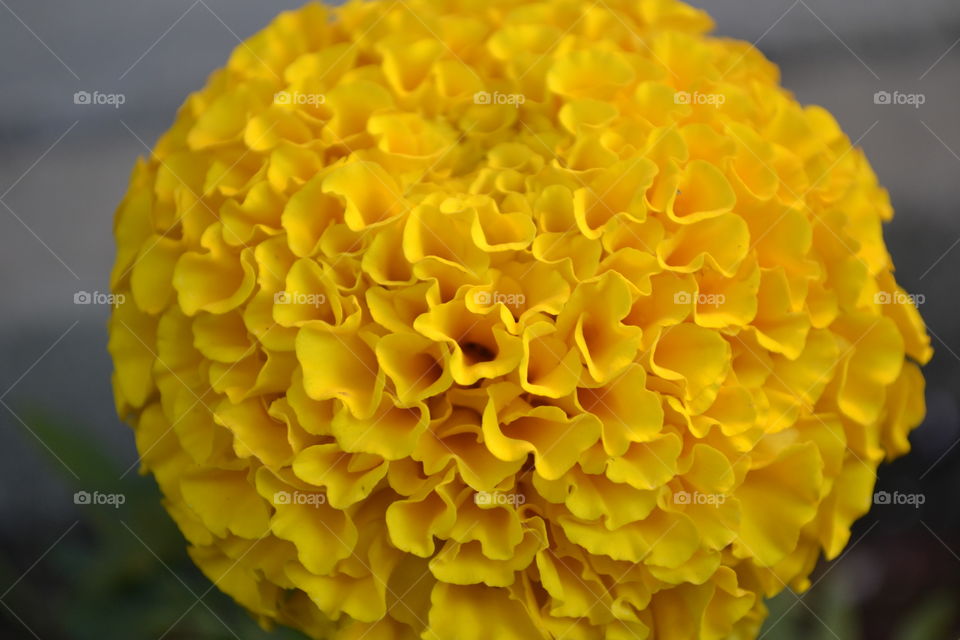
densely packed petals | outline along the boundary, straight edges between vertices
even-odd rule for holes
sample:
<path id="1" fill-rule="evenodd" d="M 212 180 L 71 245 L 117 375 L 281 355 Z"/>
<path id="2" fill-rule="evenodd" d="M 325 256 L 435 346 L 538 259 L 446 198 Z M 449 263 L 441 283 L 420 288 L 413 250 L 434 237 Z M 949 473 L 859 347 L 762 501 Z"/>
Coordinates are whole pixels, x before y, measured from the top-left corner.
<path id="1" fill-rule="evenodd" d="M 335 10 L 315 4 L 284 14 L 241 46 L 201 92 L 191 95 L 149 159 L 138 162 L 116 217 L 113 290 L 127 295 L 109 322 L 117 411 L 133 425 L 144 469 L 153 473 L 199 567 L 262 622 L 294 625 L 312 637 L 341 640 L 742 639 L 754 637 L 766 614 L 763 600 L 788 586 L 803 590 L 818 557 L 836 558 L 849 539 L 851 523 L 867 511 L 879 463 L 909 450 L 908 434 L 924 417 L 922 365 L 932 356 L 922 319 L 895 279 L 881 229 L 893 212 L 869 165 L 824 109 L 800 106 L 778 83 L 778 69 L 745 43 L 711 37 L 708 15 L 674 0 L 609 0 L 590 7 L 573 0 L 410 0 L 398 3 L 354 0 Z"/>

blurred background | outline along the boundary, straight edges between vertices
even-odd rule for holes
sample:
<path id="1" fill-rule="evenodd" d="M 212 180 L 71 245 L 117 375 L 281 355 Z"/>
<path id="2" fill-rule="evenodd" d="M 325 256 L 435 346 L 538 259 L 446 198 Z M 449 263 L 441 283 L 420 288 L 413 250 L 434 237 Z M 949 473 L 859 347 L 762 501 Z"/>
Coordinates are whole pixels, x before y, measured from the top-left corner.
<path id="1" fill-rule="evenodd" d="M 302 637 L 287 631 L 267 635 L 195 570 L 185 553 L 183 541 L 161 508 L 153 481 L 138 475 L 132 433 L 115 417 L 109 383 L 105 305 L 74 305 L 77 292 L 105 292 L 113 256 L 112 217 L 136 157 L 147 153 L 188 93 L 201 87 L 210 71 L 223 64 L 234 47 L 298 0 L 89 0 L 0 0 L 0 310 L 0 638 L 133 640 Z M 878 490 L 923 495 L 923 505 L 878 505 L 857 524 L 845 555 L 817 570 L 814 587 L 801 597 L 787 592 L 773 601 L 764 639 L 931 640 L 960 638 L 960 420 L 957 413 L 960 379 L 960 275 L 960 119 L 960 5 L 954 0 L 697 0 L 716 17 L 718 34 L 751 41 L 782 68 L 783 82 L 803 102 L 826 106 L 856 144 L 865 148 L 882 183 L 890 190 L 897 216 L 884 232 L 902 287 L 923 297 L 922 308 L 937 354 L 926 370 L 928 418 L 912 438 L 913 454 L 880 469 Z M 122 492 L 122 505 L 75 505 L 77 491 Z M 75 92 L 122 93 L 123 105 L 74 104 Z M 875 103 L 876 92 L 923 96 L 922 105 Z"/>

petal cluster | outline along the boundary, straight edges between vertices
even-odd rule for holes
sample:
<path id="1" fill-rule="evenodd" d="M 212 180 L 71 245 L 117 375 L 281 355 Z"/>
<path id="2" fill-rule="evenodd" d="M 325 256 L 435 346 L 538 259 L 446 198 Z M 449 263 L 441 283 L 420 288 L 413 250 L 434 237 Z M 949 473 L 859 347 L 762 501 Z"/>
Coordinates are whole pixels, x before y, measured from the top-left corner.
<path id="1" fill-rule="evenodd" d="M 127 295 L 110 320 L 117 411 L 133 425 L 144 469 L 153 473 L 198 565 L 217 585 L 260 618 L 335 640 L 721 639 L 754 637 L 765 615 L 763 600 L 788 586 L 803 590 L 818 558 L 838 556 L 870 503 L 877 465 L 910 449 L 906 436 L 924 417 L 921 366 L 932 354 L 919 314 L 896 282 L 881 230 L 893 212 L 868 163 L 824 109 L 800 106 L 778 83 L 778 69 L 745 43 L 710 37 L 708 16 L 675 0 L 608 0 L 590 7 L 579 1 L 373 0 L 285 13 L 243 45 L 186 104 L 149 159 L 138 162 L 114 225 L 118 249 L 111 287 Z"/>

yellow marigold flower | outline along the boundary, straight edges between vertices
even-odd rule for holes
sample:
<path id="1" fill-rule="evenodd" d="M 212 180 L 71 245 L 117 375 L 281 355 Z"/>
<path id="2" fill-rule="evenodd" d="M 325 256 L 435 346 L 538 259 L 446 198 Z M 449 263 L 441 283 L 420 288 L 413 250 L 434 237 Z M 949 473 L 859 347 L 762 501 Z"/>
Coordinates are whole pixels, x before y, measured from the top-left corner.
<path id="1" fill-rule="evenodd" d="M 893 212 L 867 161 L 823 108 L 800 106 L 778 83 L 778 69 L 745 43 L 711 37 L 708 16 L 675 0 L 611 0 L 589 7 L 579 1 L 372 0 L 332 9 L 315 4 L 287 14 L 242 45 L 203 90 L 190 97 L 150 158 L 138 164 L 116 219 L 117 258 L 111 285 L 128 300 L 112 314 L 110 339 L 118 413 L 133 424 L 144 468 L 153 473 L 199 567 L 266 625 L 275 621 L 335 640 L 721 639 L 754 637 L 765 616 L 763 600 L 786 587 L 804 589 L 818 557 L 835 558 L 848 541 L 851 523 L 868 510 L 878 463 L 909 450 L 907 434 L 924 417 L 921 370 L 932 352 L 919 315 L 895 280 L 880 228 Z"/>

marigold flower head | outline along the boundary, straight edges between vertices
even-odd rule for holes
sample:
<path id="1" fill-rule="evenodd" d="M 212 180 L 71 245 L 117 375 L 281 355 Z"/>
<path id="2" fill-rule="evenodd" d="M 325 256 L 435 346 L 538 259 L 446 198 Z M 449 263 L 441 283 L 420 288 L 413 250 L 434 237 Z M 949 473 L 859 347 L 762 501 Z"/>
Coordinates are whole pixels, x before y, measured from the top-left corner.
<path id="1" fill-rule="evenodd" d="M 869 508 L 878 463 L 909 450 L 907 434 L 924 416 L 921 372 L 931 350 L 918 312 L 895 281 L 881 229 L 893 212 L 866 159 L 823 108 L 800 106 L 778 83 L 778 69 L 746 43 L 706 36 L 712 25 L 705 13 L 673 0 L 542 1 L 374 0 L 331 9 L 316 4 L 285 14 L 235 50 L 227 65 L 187 101 L 150 158 L 137 164 L 116 220 L 117 258 L 111 285 L 128 300 L 112 313 L 110 339 L 118 413 L 133 424 L 144 468 L 154 475 L 199 567 L 220 587 L 267 624 L 276 621 L 335 640 L 721 639 L 754 637 L 765 615 L 763 599 L 789 586 L 802 590 L 820 554 L 832 559 L 847 544 L 851 523 Z"/>

